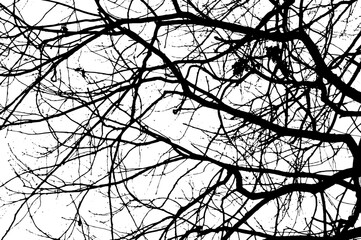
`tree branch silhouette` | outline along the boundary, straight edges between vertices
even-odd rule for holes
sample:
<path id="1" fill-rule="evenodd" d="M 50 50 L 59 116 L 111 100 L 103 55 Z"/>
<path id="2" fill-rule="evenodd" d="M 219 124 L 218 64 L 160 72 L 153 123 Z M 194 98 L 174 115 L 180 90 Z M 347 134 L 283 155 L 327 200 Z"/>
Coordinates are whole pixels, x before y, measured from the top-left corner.
<path id="1" fill-rule="evenodd" d="M 360 170 L 361 166 L 360 119 L 361 96 L 359 75 L 361 67 L 359 2 L 355 0 L 341 1 L 232 1 L 191 1 L 187 0 L 157 1 L 119 1 L 97 0 L 84 2 L 49 0 L 34 2 L 20 0 L 0 2 L 0 127 L 9 156 L 0 185 L 5 197 L 0 199 L 2 215 L 9 219 L 0 232 L 1 239 L 11 239 L 22 230 L 38 238 L 51 239 L 227 239 L 351 239 L 360 237 Z"/>

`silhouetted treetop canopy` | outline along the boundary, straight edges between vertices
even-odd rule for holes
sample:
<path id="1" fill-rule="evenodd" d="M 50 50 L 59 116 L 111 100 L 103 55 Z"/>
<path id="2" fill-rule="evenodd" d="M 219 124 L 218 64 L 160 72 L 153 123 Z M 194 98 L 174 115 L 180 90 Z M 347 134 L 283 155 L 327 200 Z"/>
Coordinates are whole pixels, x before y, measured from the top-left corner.
<path id="1" fill-rule="evenodd" d="M 360 122 L 361 110 L 361 81 L 359 75 L 361 68 L 361 6 L 359 1 L 316 0 L 254 0 L 250 1 L 228 0 L 83 0 L 4 0 L 0 4 L 0 132 L 6 142 L 9 155 L 0 184 L 2 216 L 6 216 L 0 235 L 4 239 L 13 239 L 21 231 L 46 239 L 277 239 L 350 239 L 361 237 L 361 191 L 360 187 L 361 167 Z"/>

